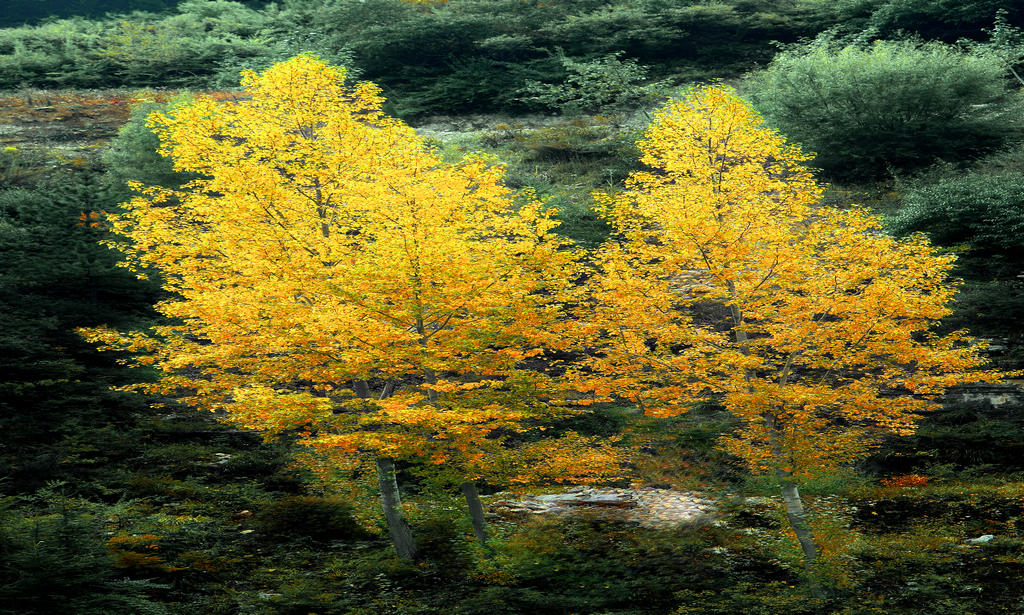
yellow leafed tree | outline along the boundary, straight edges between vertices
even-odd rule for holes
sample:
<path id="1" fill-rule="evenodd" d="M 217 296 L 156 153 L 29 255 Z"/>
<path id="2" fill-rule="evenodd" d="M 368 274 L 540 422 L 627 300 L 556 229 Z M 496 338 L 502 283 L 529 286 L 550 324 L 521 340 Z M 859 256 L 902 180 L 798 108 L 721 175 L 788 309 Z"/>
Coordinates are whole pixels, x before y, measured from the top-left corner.
<path id="1" fill-rule="evenodd" d="M 160 381 L 135 388 L 177 396 L 188 404 L 223 413 L 231 423 L 270 434 L 298 433 L 304 443 L 328 455 L 367 454 L 376 459 L 384 507 L 399 555 L 412 558 L 416 547 L 401 516 L 394 470 L 395 458 L 460 465 L 471 507 L 482 518 L 472 481 L 479 473 L 484 437 L 495 429 L 556 412 L 556 383 L 538 371 L 524 368 L 524 361 L 560 344 L 548 325 L 561 316 L 553 297 L 573 270 L 570 251 L 550 231 L 555 224 L 539 201 L 516 199 L 501 183 L 501 168 L 473 158 L 447 165 L 405 124 L 382 114 L 380 92 L 370 83 L 347 88 L 343 70 L 302 55 L 260 73 L 243 73 L 244 94 L 237 101 L 219 102 L 202 97 L 149 120 L 161 138 L 161 153 L 174 159 L 175 169 L 202 175 L 179 191 L 135 185 L 138 194 L 112 222 L 113 230 L 128 241 L 114 242 L 141 273 L 150 268 L 161 271 L 170 298 L 157 306 L 169 323 L 150 332 L 89 331 L 86 335 L 107 348 L 132 351 L 136 363 L 156 367 Z"/>
<path id="2" fill-rule="evenodd" d="M 961 333 L 939 338 L 928 329 L 946 314 L 956 286 L 948 277 L 952 257 L 938 255 L 921 236 L 900 242 L 880 231 L 878 219 L 861 210 L 842 210 L 818 205 L 822 189 L 802 163 L 810 158 L 765 127 L 751 107 L 725 87 L 696 88 L 661 110 L 639 144 L 652 171 L 632 174 L 623 193 L 597 196 L 619 239 L 601 249 L 592 286 L 594 310 L 583 327 L 597 350 L 580 378 L 597 397 L 619 396 L 634 401 L 650 416 L 672 416 L 686 411 L 691 402 L 715 394 L 738 419 L 740 428 L 722 444 L 756 470 L 778 476 L 790 520 L 812 572 L 817 551 L 796 486 L 799 478 L 860 457 L 885 434 L 909 434 L 920 412 L 936 407 L 935 397 L 954 385 L 998 378 L 998 374 L 978 370 L 982 362 Z"/>

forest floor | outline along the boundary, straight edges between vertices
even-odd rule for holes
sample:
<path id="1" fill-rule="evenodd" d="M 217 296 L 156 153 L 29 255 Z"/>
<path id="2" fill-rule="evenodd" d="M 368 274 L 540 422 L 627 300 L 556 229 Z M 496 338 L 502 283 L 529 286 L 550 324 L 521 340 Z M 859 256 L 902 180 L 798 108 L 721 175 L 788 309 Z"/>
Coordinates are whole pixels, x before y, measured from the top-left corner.
<path id="1" fill-rule="evenodd" d="M 83 153 L 106 146 L 129 119 L 133 105 L 145 102 L 165 102 L 174 98 L 180 92 L 168 90 L 101 90 L 74 92 L 54 90 L 25 90 L 0 97 L 0 146 L 27 146 L 73 150 Z M 229 98 L 235 94 L 229 92 L 200 92 L 218 99 Z"/>

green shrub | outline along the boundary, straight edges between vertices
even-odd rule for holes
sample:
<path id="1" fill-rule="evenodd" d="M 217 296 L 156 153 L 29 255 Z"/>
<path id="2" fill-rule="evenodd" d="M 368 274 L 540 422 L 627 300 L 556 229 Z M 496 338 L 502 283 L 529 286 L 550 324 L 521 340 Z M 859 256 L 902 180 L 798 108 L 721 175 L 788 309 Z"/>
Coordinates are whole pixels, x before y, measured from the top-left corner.
<path id="1" fill-rule="evenodd" d="M 163 11 L 173 7 L 180 0 L 78 0 L 70 1 L 35 2 L 20 2 L 11 6 L 0 15 L 0 28 L 12 27 L 44 19 L 65 18 L 76 16 L 86 16 L 94 18 L 102 18 L 106 13 L 113 12 L 144 11 Z"/>
<path id="2" fill-rule="evenodd" d="M 994 408 L 989 404 L 980 402 L 971 404 L 962 402 L 928 414 L 921 422 L 913 435 L 889 438 L 863 465 L 875 474 L 903 474 L 922 470 L 934 476 L 946 473 L 962 479 L 969 473 L 975 475 L 995 472 L 1008 473 L 1024 471 L 1024 421 L 1019 408 L 1011 407 Z"/>
<path id="3" fill-rule="evenodd" d="M 351 506 L 337 498 L 310 496 L 293 496 L 281 499 L 271 503 L 258 512 L 254 518 L 255 529 L 267 537 L 275 539 L 310 539 L 318 541 L 343 540 L 364 538 L 368 535 L 359 525 L 353 516 Z"/>
<path id="4" fill-rule="evenodd" d="M 1018 613 L 1022 605 L 1020 588 L 1024 571 L 1019 555 L 1007 557 L 1000 554 L 1020 548 L 1020 540 L 1001 537 L 989 544 L 976 546 L 962 544 L 956 535 L 949 536 L 949 526 L 944 523 L 930 523 L 925 520 L 920 527 L 907 529 L 897 533 L 874 536 L 863 544 L 855 558 L 859 576 L 854 596 L 862 610 L 839 611 L 853 614 L 868 613 L 914 615 L 961 615 Z M 900 503 L 887 501 L 876 510 L 889 511 Z M 970 513 L 961 510 L 958 516 Z M 904 515 L 916 513 L 907 510 Z M 954 515 L 952 524 L 958 520 Z"/>
<path id="5" fill-rule="evenodd" d="M 899 213 L 887 222 L 893 233 L 902 236 L 917 232 L 926 233 L 934 244 L 956 249 L 959 254 L 958 273 L 972 279 L 1013 278 L 1024 271 L 1024 177 L 1019 172 L 991 174 L 974 172 L 961 176 L 943 178 L 937 182 L 917 186 L 906 193 Z"/>
<path id="6" fill-rule="evenodd" d="M 744 89 L 769 123 L 806 150 L 818 153 L 814 163 L 835 179 L 881 178 L 888 172 L 912 170 L 929 164 L 938 159 L 952 161 L 968 159 L 993 149 L 1014 135 L 1007 120 L 1020 106 L 1012 106 L 1003 62 L 993 55 L 971 55 L 943 45 L 879 41 L 868 48 L 849 46 L 836 51 L 824 42 L 778 54 L 767 69 L 748 79 Z"/>
<path id="7" fill-rule="evenodd" d="M 543 59 L 514 62 L 471 56 L 452 59 L 445 63 L 446 69 L 437 72 L 436 67 L 410 66 L 399 71 L 394 77 L 382 74 L 371 77 L 381 84 L 394 107 L 395 113 L 406 119 L 429 114 L 459 114 L 494 111 L 520 111 L 525 107 L 517 97 L 517 91 L 527 79 L 548 78 L 551 60 Z M 374 74 L 368 71 L 366 77 Z"/>
<path id="8" fill-rule="evenodd" d="M 235 2 L 197 0 L 181 3 L 176 14 L 167 16 L 140 12 L 91 20 L 78 17 L 47 22 L 40 25 L 0 30 L 0 89 L 10 89 L 25 85 L 44 87 L 105 88 L 123 86 L 209 86 L 223 64 L 235 65 L 239 58 L 266 55 L 273 46 L 268 46 L 263 33 L 276 24 L 277 13 L 255 11 Z"/>
<path id="9" fill-rule="evenodd" d="M 158 85 L 202 87 L 235 85 L 239 69 L 256 68 L 306 50 L 353 68 L 352 57 L 368 78 L 381 84 L 404 115 L 520 109 L 513 93 L 528 80 L 557 84 L 566 74 L 551 54 L 558 47 L 568 56 L 588 61 L 618 53 L 651 67 L 654 74 L 704 78 L 737 74 L 772 57 L 772 40 L 789 42 L 819 32 L 833 18 L 810 1 L 736 0 L 726 3 L 682 3 L 653 0 L 627 5 L 615 0 L 576 0 L 554 3 L 528 3 L 517 0 L 456 0 L 428 5 L 402 0 L 287 2 L 261 9 L 223 0 L 192 0 L 178 4 L 176 15 L 137 12 L 92 20 L 74 17 L 0 31 L 0 89 L 27 85 L 49 87 L 96 87 Z M 134 8 L 160 8 L 158 0 Z"/>
<path id="10" fill-rule="evenodd" d="M 472 562 L 470 549 L 473 539 L 469 537 L 470 528 L 463 526 L 462 519 L 450 514 L 446 516 L 422 519 L 413 524 L 413 530 L 423 557 L 439 568 L 441 573 L 449 577 L 462 574 Z"/>
<path id="11" fill-rule="evenodd" d="M 832 18 L 809 0 L 733 0 L 729 2 L 683 3 L 652 0 L 626 5 L 617 0 L 577 0 L 535 3 L 518 0 L 459 0 L 429 4 L 400 0 L 286 2 L 257 10 L 236 2 L 192 0 L 180 3 L 175 14 L 134 13 L 90 20 L 78 17 L 0 31 L 0 89 L 29 85 L 39 87 L 94 87 L 168 85 L 202 88 L 234 86 L 241 68 L 258 68 L 307 50 L 333 62 L 363 69 L 365 77 L 380 84 L 403 116 L 522 110 L 515 93 L 528 80 L 558 84 L 567 74 L 552 52 L 561 47 L 566 55 L 587 62 L 617 54 L 652 68 L 653 75 L 687 79 L 735 75 L 771 58 L 774 40 L 788 42 L 819 32 Z"/>
<path id="12" fill-rule="evenodd" d="M 157 287 L 138 281 L 132 273 L 116 266 L 117 255 L 96 241 L 105 234 L 101 209 L 105 207 L 95 174 L 86 167 L 58 165 L 55 155 L 21 157 L 26 169 L 37 168 L 39 173 L 22 179 L 23 188 L 0 190 L 0 291 L 0 308 L 5 324 L 0 334 L 0 432 L 0 474 L 6 478 L 0 489 L 5 492 L 37 488 L 49 480 L 110 479 L 122 470 L 117 463 L 139 445 L 132 415 L 145 407 L 145 399 L 108 390 L 126 377 L 110 356 L 100 356 L 74 332 L 75 327 L 118 322 L 127 325 L 147 313 L 156 297 Z"/>
<path id="13" fill-rule="evenodd" d="M 861 30 L 867 30 L 882 38 L 902 38 L 912 34 L 925 39 L 953 43 L 963 38 L 975 39 L 984 38 L 984 29 L 991 26 L 998 11 L 1005 11 L 1011 24 L 1024 27 L 1024 6 L 1003 0 L 847 0 L 833 5 L 840 22 Z"/>
<path id="14" fill-rule="evenodd" d="M 54 502 L 46 514 L 34 515 L 29 512 L 10 509 L 10 499 L 0 503 L 0 582 L 0 615 L 107 615 L 113 613 L 135 613 L 139 615 L 159 615 L 167 612 L 163 606 L 148 599 L 147 593 L 160 587 L 149 582 L 122 579 L 102 540 L 103 523 L 94 516 L 69 509 L 69 502 Z"/>
<path id="15" fill-rule="evenodd" d="M 734 75 L 770 58 L 774 50 L 770 40 L 790 41 L 818 32 L 823 26 L 814 4 L 776 1 L 715 3 L 685 3 L 651 0 L 627 5 L 613 0 L 578 0 L 534 3 L 517 0 L 455 0 L 426 7 L 402 0 L 368 0 L 364 2 L 322 2 L 313 8 L 289 7 L 288 17 L 324 34 L 330 48 L 350 47 L 365 77 L 380 84 L 404 116 L 432 113 L 514 111 L 523 109 L 513 93 L 530 80 L 550 84 L 564 81 L 567 72 L 552 52 L 560 47 L 566 56 L 588 63 L 615 54 L 648 66 L 657 78 L 682 74 L 689 78 Z"/>
<path id="16" fill-rule="evenodd" d="M 775 52 L 773 41 L 792 42 L 801 37 L 812 36 L 829 25 L 831 18 L 822 14 L 817 3 L 775 1 L 687 2 L 649 0 L 642 2 L 625 4 L 616 2 L 577 3 L 568 15 L 556 15 L 546 6 L 536 11 L 541 20 L 534 36 L 536 48 L 545 49 L 562 48 L 566 55 L 577 57 L 595 57 L 618 51 L 652 68 L 652 73 L 658 76 L 681 75 L 688 79 L 710 79 L 737 75 L 769 60 Z"/>
<path id="17" fill-rule="evenodd" d="M 351 51 L 347 47 L 336 48 L 325 43 L 323 33 L 316 31 L 293 32 L 275 31 L 271 40 L 251 47 L 237 47 L 228 49 L 219 61 L 217 70 L 208 82 L 209 86 L 219 89 L 236 89 L 240 87 L 240 74 L 246 70 L 263 71 L 275 63 L 284 61 L 300 54 L 307 53 L 313 54 L 332 65 L 346 67 L 348 79 L 357 79 L 361 72 L 355 65 Z M 282 26 L 288 28 L 289 24 Z"/>
<path id="18" fill-rule="evenodd" d="M 927 234 L 934 244 L 948 248 L 959 256 L 954 272 L 966 280 L 954 306 L 954 314 L 945 320 L 949 328 L 969 328 L 975 335 L 1009 339 L 1008 355 L 998 360 L 1012 368 L 1024 360 L 1024 337 L 1020 328 L 1019 317 L 1024 308 L 1024 243 L 1024 179 L 1017 170 L 992 173 L 972 172 L 962 176 L 945 177 L 933 182 L 922 182 L 908 190 L 899 213 L 887 222 L 890 230 L 899 236 L 919 232 Z"/>
<path id="19" fill-rule="evenodd" d="M 666 87 L 664 83 L 644 85 L 649 70 L 632 59 L 621 60 L 621 51 L 590 61 L 581 61 L 563 56 L 559 59 L 569 76 L 561 84 L 545 84 L 535 81 L 528 81 L 520 91 L 525 102 L 534 102 L 559 111 L 564 115 L 573 115 L 583 113 L 620 113 L 639 107 L 652 105 L 658 96 L 658 89 Z"/>
<path id="20" fill-rule="evenodd" d="M 575 515 L 562 520 L 530 523 L 500 544 L 496 559 L 481 562 L 478 578 L 495 584 L 466 598 L 459 604 L 459 612 L 481 615 L 492 613 L 554 615 L 569 613 L 613 613 L 618 614 L 669 613 L 680 604 L 677 592 L 706 590 L 717 594 L 743 580 L 761 583 L 794 578 L 758 547 L 748 544 L 745 538 L 736 539 L 727 531 L 711 526 L 662 530 L 639 529 L 634 526 Z"/>
<path id="21" fill-rule="evenodd" d="M 174 107 L 191 101 L 191 96 L 184 94 L 167 103 L 144 102 L 133 105 L 129 119 L 103 152 L 102 157 L 106 170 L 102 180 L 108 192 L 111 203 L 122 203 L 134 195 L 127 185 L 127 181 L 138 181 L 146 185 L 155 185 L 175 189 L 197 177 L 196 175 L 174 171 L 172 160 L 158 154 L 159 138 L 145 123 L 149 115 L 157 111 L 166 112 Z"/>
<path id="22" fill-rule="evenodd" d="M 732 615 L 741 613 L 745 615 L 776 615 L 783 612 L 789 615 L 816 615 L 823 612 L 821 601 L 812 599 L 802 585 L 784 582 L 742 582 L 732 586 L 714 591 L 685 589 L 676 594 L 683 606 L 675 611 L 675 615 Z M 826 612 L 835 613 L 831 608 Z"/>
<path id="23" fill-rule="evenodd" d="M 267 53 L 268 47 L 263 32 L 274 24 L 271 14 L 255 11 L 239 3 L 222 0 L 189 0 L 178 5 L 178 14 L 160 18 L 136 14 L 130 19 L 110 22 L 93 53 L 96 59 L 110 63 L 112 73 L 122 84 L 136 86 L 160 86 L 177 85 L 206 87 L 213 84 L 214 78 L 223 65 L 241 57 L 259 56 Z"/>

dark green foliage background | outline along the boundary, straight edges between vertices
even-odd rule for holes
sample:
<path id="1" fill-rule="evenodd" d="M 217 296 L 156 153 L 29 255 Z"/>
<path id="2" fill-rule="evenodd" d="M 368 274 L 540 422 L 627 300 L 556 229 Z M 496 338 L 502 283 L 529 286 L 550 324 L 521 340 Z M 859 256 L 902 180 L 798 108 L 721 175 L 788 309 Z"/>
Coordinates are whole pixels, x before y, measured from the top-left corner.
<path id="1" fill-rule="evenodd" d="M 238 68 L 261 68 L 302 51 L 314 52 L 333 62 L 339 60 L 382 86 L 398 113 L 406 117 L 428 114 L 524 110 L 516 92 L 529 80 L 559 82 L 566 75 L 557 54 L 585 60 L 618 52 L 652 68 L 652 78 L 671 78 L 677 81 L 737 75 L 771 59 L 774 41 L 791 42 L 817 33 L 833 21 L 815 2 L 773 0 L 712 4 L 651 0 L 625 6 L 612 0 L 570 0 L 548 3 L 513 0 L 458 0 L 430 6 L 397 0 L 320 0 L 308 2 L 285 2 L 276 10 L 257 11 L 236 3 L 192 1 L 179 6 L 177 14 L 133 13 L 128 26 L 121 17 L 101 22 L 77 18 L 0 31 L 0 90 L 21 87 L 131 87 L 150 86 L 221 87 L 236 84 Z"/>
<path id="2" fill-rule="evenodd" d="M 0 28 L 32 24 L 45 19 L 64 18 L 75 16 L 94 18 L 100 18 L 109 13 L 121 14 L 139 11 L 158 13 L 172 10 L 184 0 L 48 0 L 44 1 L 18 0 L 5 0 L 0 6 Z M 258 6 L 266 4 L 265 0 L 235 0 L 240 3 Z"/>
<path id="3" fill-rule="evenodd" d="M 888 220 L 889 227 L 897 236 L 917 232 L 926 233 L 934 244 L 948 248 L 958 256 L 955 273 L 965 281 L 955 305 L 955 312 L 947 321 L 947 327 L 953 329 L 966 328 L 979 335 L 999 338 L 999 344 L 1007 350 L 996 358 L 1005 364 L 1016 366 L 1021 364 L 1024 339 L 1020 324 L 1020 315 L 1024 312 L 1024 179 L 1019 172 L 981 169 L 959 174 L 940 167 L 935 173 L 922 177 L 906 192 L 900 212 Z"/>
<path id="4" fill-rule="evenodd" d="M 850 0 L 836 3 L 836 11 L 844 28 L 850 31 L 869 30 L 880 38 L 889 39 L 916 36 L 924 39 L 953 43 L 961 39 L 983 39 L 986 28 L 991 28 L 997 11 L 1005 11 L 1009 22 L 1018 27 L 1024 26 L 1024 7 L 1018 3 L 1001 0 Z"/>

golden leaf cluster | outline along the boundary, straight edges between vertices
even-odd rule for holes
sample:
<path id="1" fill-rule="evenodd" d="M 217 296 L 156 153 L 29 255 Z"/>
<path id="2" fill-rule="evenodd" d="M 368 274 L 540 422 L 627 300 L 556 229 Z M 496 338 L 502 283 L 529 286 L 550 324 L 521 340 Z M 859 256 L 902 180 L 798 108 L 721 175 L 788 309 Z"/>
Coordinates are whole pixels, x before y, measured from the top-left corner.
<path id="1" fill-rule="evenodd" d="M 550 325 L 562 316 L 559 304 L 552 300 L 574 272 L 571 249 L 550 230 L 557 224 L 539 200 L 516 198 L 501 182 L 503 168 L 471 156 L 456 164 L 443 163 L 409 126 L 382 113 L 380 91 L 370 83 L 347 87 L 344 71 L 306 55 L 242 77 L 247 95 L 232 102 L 202 96 L 148 119 L 161 139 L 161 153 L 173 159 L 176 168 L 202 177 L 177 191 L 143 185 L 122 214 L 108 217 L 114 231 L 130 241 L 114 243 L 138 271 L 159 270 L 169 298 L 156 306 L 168 323 L 146 334 L 93 330 L 88 335 L 107 348 L 131 351 L 135 362 L 159 369 L 160 381 L 137 388 L 175 396 L 192 405 L 223 413 L 232 423 L 273 436 L 293 431 L 314 448 L 473 463 L 481 439 L 496 428 L 560 411 L 550 404 L 559 385 L 541 371 L 525 369 L 523 362 L 561 344 Z M 386 389 L 389 393 L 370 400 L 353 393 L 360 380 Z"/>
<path id="2" fill-rule="evenodd" d="M 623 193 L 595 195 L 616 236 L 586 261 L 552 231 L 557 224 L 539 200 L 514 195 L 502 184 L 502 167 L 474 157 L 445 164 L 408 125 L 384 115 L 379 89 L 369 83 L 348 87 L 344 71 L 304 54 L 259 73 L 243 73 L 246 95 L 230 101 L 201 96 L 149 119 L 174 167 L 201 176 L 180 190 L 136 185 L 138 196 L 105 222 L 126 241 L 113 241 L 140 275 L 159 270 L 169 298 L 156 306 L 167 322 L 150 332 L 87 331 L 101 347 L 130 352 L 132 362 L 158 369 L 160 381 L 134 388 L 167 394 L 272 437 L 289 431 L 325 456 L 369 454 L 460 466 L 467 476 L 485 476 L 489 458 L 525 482 L 527 475 L 612 475 L 617 462 L 611 444 L 571 434 L 554 443 L 522 448 L 515 462 L 488 435 L 566 412 L 567 389 L 583 401 L 626 399 L 654 417 L 678 415 L 699 399 L 716 396 L 741 422 L 725 446 L 755 467 L 801 473 L 860 456 L 883 433 L 909 433 L 917 416 L 951 385 L 994 379 L 961 333 L 937 338 L 928 329 L 946 313 L 956 286 L 948 276 L 951 262 L 918 237 L 899 241 L 881 232 L 878 219 L 863 211 L 819 206 L 822 188 L 803 164 L 810 158 L 765 126 L 751 107 L 725 87 L 698 88 L 662 109 L 640 143 L 649 171 L 632 174 Z M 545 352 L 579 348 L 579 359 L 557 378 L 543 368 Z M 359 383 L 377 384 L 385 393 L 370 398 Z"/>
<path id="3" fill-rule="evenodd" d="M 999 374 L 977 370 L 982 361 L 960 332 L 942 339 L 927 333 L 934 322 L 945 315 L 957 285 L 948 277 L 952 258 L 938 254 L 921 236 L 899 241 L 881 232 L 879 219 L 859 209 L 844 210 L 818 205 L 823 189 L 803 165 L 810 157 L 764 126 L 754 110 L 726 87 L 697 88 L 662 109 L 640 143 L 650 172 L 633 173 L 622 193 L 595 195 L 618 236 L 597 254 L 599 273 L 591 279 L 592 309 L 581 315 L 581 336 L 594 341 L 593 358 L 580 374 L 596 399 L 619 395 L 640 404 L 650 416 L 672 416 L 685 412 L 693 400 L 715 395 L 742 423 L 725 446 L 753 466 L 802 473 L 863 455 L 881 433 L 909 434 L 920 411 L 934 407 L 934 397 L 953 385 L 992 379 Z"/>

